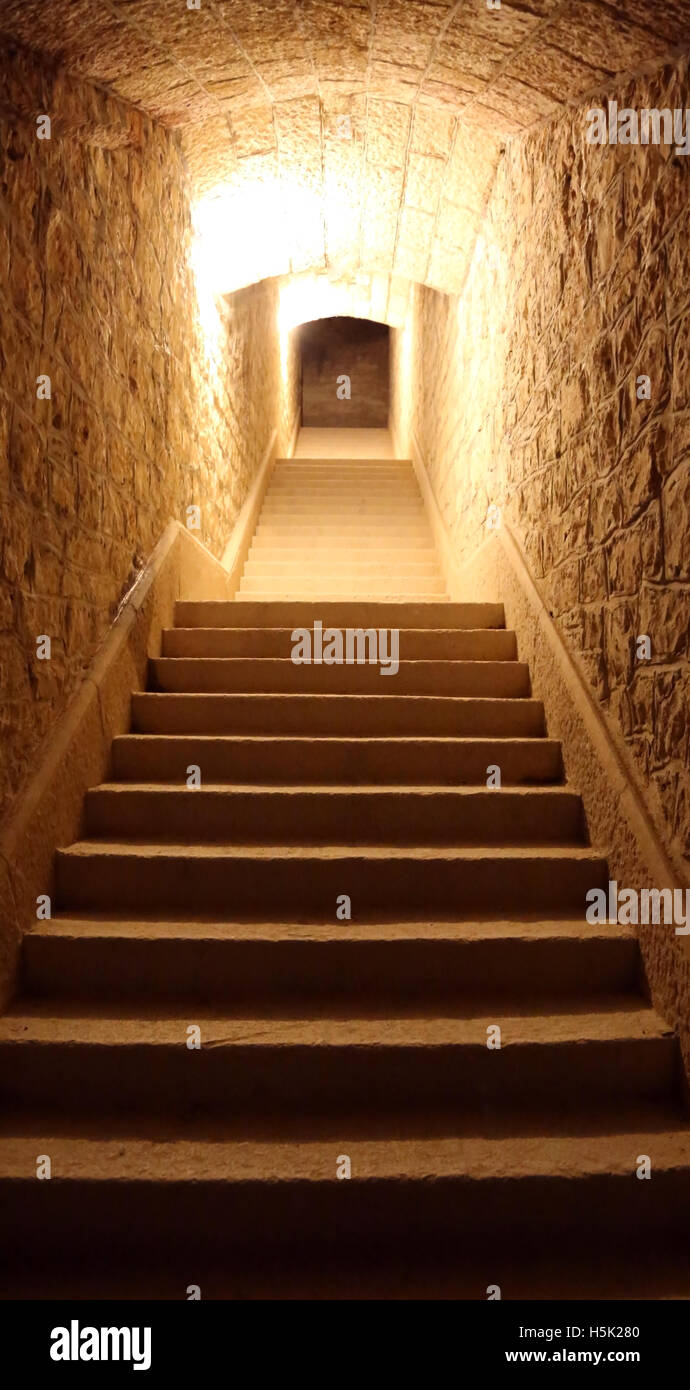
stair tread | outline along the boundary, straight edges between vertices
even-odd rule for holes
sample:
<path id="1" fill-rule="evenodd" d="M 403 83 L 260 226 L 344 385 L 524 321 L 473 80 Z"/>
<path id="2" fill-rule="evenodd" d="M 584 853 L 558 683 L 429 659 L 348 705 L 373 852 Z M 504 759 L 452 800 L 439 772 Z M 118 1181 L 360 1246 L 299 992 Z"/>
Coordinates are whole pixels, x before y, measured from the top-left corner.
<path id="1" fill-rule="evenodd" d="M 238 604 L 253 602 L 259 597 L 268 601 L 278 601 L 283 600 L 309 603 L 313 601 L 317 591 L 308 592 L 301 587 L 291 592 L 283 590 L 268 590 L 258 591 L 254 589 L 239 590 L 236 596 Z M 404 602 L 419 602 L 430 596 L 415 590 L 406 596 L 398 591 L 392 595 L 388 594 L 384 596 L 388 601 L 397 600 Z M 372 593 L 366 589 L 356 596 L 360 602 L 370 603 L 385 595 Z M 344 596 L 333 592 L 323 595 L 318 591 L 318 601 L 320 606 L 327 601 L 337 602 L 338 598 Z M 442 595 L 434 594 L 433 598 L 438 599 Z"/>
<path id="2" fill-rule="evenodd" d="M 219 624 L 215 625 L 186 627 L 177 623 L 174 628 L 163 629 L 163 633 L 188 634 L 207 634 L 221 632 L 234 633 L 238 631 L 257 633 L 264 635 L 286 634 L 291 635 L 293 628 L 292 624 L 264 626 L 253 626 L 249 624 L 240 628 Z M 450 637 L 460 632 L 465 636 L 492 635 L 498 632 L 515 638 L 515 630 L 504 628 L 461 628 L 445 626 L 420 628 L 399 623 L 398 630 L 402 636 L 427 635 L 427 634 Z"/>
<path id="3" fill-rule="evenodd" d="M 427 1182 L 444 1178 L 466 1179 L 478 1184 L 511 1179 L 547 1177 L 563 1180 L 600 1174 L 613 1174 L 634 1182 L 638 1153 L 651 1150 L 655 1172 L 690 1169 L 690 1129 L 679 1116 L 674 1126 L 669 1115 L 667 1129 L 653 1129 L 632 1121 L 621 1131 L 589 1134 L 562 1125 L 559 1132 L 498 1137 L 478 1135 L 430 1139 L 400 1138 L 367 1139 L 350 1138 L 343 1124 L 352 1166 L 352 1183 L 374 1180 Z M 171 1134 L 111 1136 L 94 1122 L 92 1134 L 41 1133 L 41 1143 L 50 1151 L 58 1173 L 53 1182 L 85 1181 L 94 1182 L 141 1181 L 161 1184 L 211 1182 L 333 1183 L 338 1141 L 295 1138 L 257 1142 L 236 1137 L 203 1139 Z M 36 1136 L 19 1132 L 0 1135 L 0 1178 L 35 1182 Z"/>
<path id="4" fill-rule="evenodd" d="M 528 737 L 510 734 L 480 735 L 375 735 L 273 734 L 228 734 L 214 733 L 206 734 L 201 731 L 197 733 L 149 733 L 133 732 L 116 736 L 115 742 L 149 743 L 153 741 L 172 743 L 194 741 L 226 744 L 250 742 L 255 743 L 314 745 L 352 745 L 358 748 L 365 745 L 379 747 L 384 744 L 391 744 L 397 747 L 407 745 L 450 745 L 454 747 L 486 745 L 518 745 L 529 750 L 536 745 L 560 748 L 560 740 L 539 736 Z M 167 696 L 171 692 L 155 692 Z"/>
<path id="5" fill-rule="evenodd" d="M 431 1014 L 364 1012 L 354 1015 L 349 1007 L 339 1018 L 330 1004 L 318 1013 L 313 1006 L 308 1016 L 287 1016 L 277 1010 L 248 1015 L 195 1004 L 193 1022 L 202 1027 L 202 1048 L 282 1048 L 291 1047 L 402 1050 L 439 1047 L 486 1048 L 487 1028 L 499 1023 L 502 1031 L 502 1050 L 524 1046 L 552 1048 L 560 1044 L 583 1046 L 587 1043 L 646 1039 L 673 1040 L 673 1030 L 647 1005 L 630 995 L 622 999 L 586 1000 L 575 1010 L 573 1001 L 540 1000 L 538 1013 L 533 1007 L 528 1013 L 510 1012 L 510 1000 L 481 1013 L 478 1007 L 493 1001 L 473 1001 L 472 1016 Z M 0 1046 L 25 1044 L 124 1047 L 136 1046 L 185 1048 L 190 1009 L 181 1010 L 157 1001 L 153 1007 L 137 1002 L 136 1013 L 124 1013 L 122 1003 L 98 1001 L 98 1014 L 87 1014 L 81 1001 L 71 1008 L 64 1001 L 57 1013 L 51 1001 L 35 1000 L 30 1008 L 25 1000 L 0 1018 Z"/>
<path id="6" fill-rule="evenodd" d="M 505 626 L 504 605 L 493 603 L 458 603 L 449 598 L 401 596 L 350 599 L 307 596 L 306 601 L 279 596 L 239 601 L 239 599 L 179 600 L 175 608 L 175 623 L 185 626 L 184 619 L 204 616 L 204 626 L 257 626 L 249 619 L 252 612 L 258 617 L 273 620 L 265 625 L 275 626 L 275 617 L 286 619 L 293 625 L 302 618 L 320 617 L 331 625 L 351 621 L 366 626 L 369 621 L 369 612 L 362 612 L 363 601 L 379 626 L 387 616 L 407 617 L 408 621 L 402 626 L 413 627 L 420 617 L 438 616 L 443 618 L 443 626 L 462 627 L 468 620 L 473 628 L 477 626 L 477 619 L 483 617 L 488 629 Z M 408 611 L 411 603 L 416 605 L 417 612 Z M 221 618 L 232 620 L 218 623 Z"/>
<path id="7" fill-rule="evenodd" d="M 162 656 L 151 659 L 154 666 L 181 663 L 192 663 L 201 665 L 212 662 L 216 666 L 222 663 L 229 667 L 250 666 L 266 667 L 273 666 L 284 668 L 305 664 L 339 667 L 346 665 L 378 665 L 380 661 L 354 662 L 340 662 L 314 661 L 306 663 L 296 662 L 288 655 L 283 657 L 271 656 L 264 657 L 252 656 L 221 656 L 192 655 L 188 656 Z M 494 658 L 400 658 L 399 663 L 400 670 L 418 668 L 440 667 L 450 671 L 458 669 L 480 667 L 484 672 L 488 667 L 497 666 L 497 674 L 502 674 L 507 666 L 527 672 L 528 666 L 526 662 L 513 658 L 498 659 Z"/>
<path id="8" fill-rule="evenodd" d="M 555 846 L 551 844 L 507 847 L 503 846 L 474 846 L 470 847 L 440 846 L 361 845 L 356 842 L 320 845 L 273 844 L 269 846 L 229 843 L 200 844 L 148 841 L 99 840 L 80 840 L 58 851 L 58 855 L 75 857 L 125 855 L 148 857 L 153 856 L 174 858 L 250 858 L 255 860 L 298 859 L 326 861 L 341 858 L 376 860 L 403 859 L 423 862 L 436 861 L 510 860 L 514 859 L 549 860 L 555 863 L 564 859 L 602 864 L 602 856 L 594 848 L 579 846 Z"/>
<path id="9" fill-rule="evenodd" d="M 112 781 L 99 784 L 86 794 L 105 793 L 125 796 L 129 794 L 145 792 L 162 797 L 194 791 L 195 795 L 211 794 L 225 797 L 253 795 L 265 797 L 275 796 L 300 797 L 306 796 L 363 797 L 394 796 L 402 798 L 413 796 L 426 797 L 462 798 L 498 796 L 504 799 L 556 798 L 579 801 L 579 794 L 569 784 L 502 787 L 498 789 L 466 784 L 455 786 L 424 784 L 393 784 L 329 783 L 318 784 L 274 783 L 270 785 L 251 783 L 246 784 L 205 781 L 198 788 L 188 788 L 181 784 L 162 784 L 155 782 Z"/>
<path id="10" fill-rule="evenodd" d="M 329 601 L 336 602 L 342 595 L 330 592 L 325 595 L 319 592 L 318 596 L 303 589 L 296 589 L 292 592 L 263 590 L 260 594 L 255 590 L 238 591 L 236 598 L 239 604 L 254 602 L 259 597 L 267 601 L 291 601 L 303 603 L 311 603 L 316 599 L 320 606 Z M 356 596 L 359 602 L 371 603 L 383 598 L 387 601 L 399 601 L 403 603 L 423 601 L 430 596 L 415 590 L 406 595 L 398 591 L 391 594 L 376 594 L 365 590 Z M 437 600 L 444 596 L 436 594 L 432 596 Z"/>
<path id="11" fill-rule="evenodd" d="M 472 921 L 388 921 L 368 924 L 360 922 L 298 923 L 274 921 L 229 921 L 200 916 L 195 918 L 151 917 L 106 917 L 102 913 L 58 913 L 48 921 L 37 922 L 31 929 L 30 938 L 130 938 L 239 941 L 296 941 L 322 943 L 422 941 L 467 942 L 491 940 L 569 940 L 604 943 L 613 940 L 637 943 L 632 927 L 620 924 L 589 924 L 585 920 L 566 917 L 545 919 L 528 916 L 515 920 L 496 919 Z"/>
<path id="12" fill-rule="evenodd" d="M 261 700 L 333 702 L 339 700 L 384 702 L 389 708 L 391 703 L 400 701 L 452 705 L 468 705 L 478 703 L 484 705 L 511 706 L 542 705 L 541 700 L 529 695 L 522 696 L 401 694 L 381 694 L 353 692 L 243 691 L 137 691 L 133 698 L 140 701 L 178 700 L 199 699 L 257 701 Z"/>

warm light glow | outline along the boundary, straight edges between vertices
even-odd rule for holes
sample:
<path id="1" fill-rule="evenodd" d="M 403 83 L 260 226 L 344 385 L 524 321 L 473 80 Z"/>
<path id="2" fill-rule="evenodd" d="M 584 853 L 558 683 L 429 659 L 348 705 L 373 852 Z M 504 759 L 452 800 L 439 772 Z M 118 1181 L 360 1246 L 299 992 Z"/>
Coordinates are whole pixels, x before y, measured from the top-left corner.
<path id="1" fill-rule="evenodd" d="M 280 294 L 280 329 L 318 318 L 341 316 L 372 318 L 400 327 L 408 291 L 405 281 L 392 281 L 387 274 L 365 272 L 354 265 L 345 270 L 340 257 L 351 243 L 356 246 L 355 215 L 351 207 L 346 218 L 342 194 L 334 186 L 331 200 L 304 181 L 269 177 L 219 186 L 197 203 L 193 211 L 194 244 L 193 261 L 203 319 L 212 336 L 215 299 L 265 279 L 276 277 L 285 282 Z M 325 271 L 326 253 L 337 255 L 339 268 Z M 324 226 L 338 227 L 338 237 L 330 236 L 328 247 L 324 240 Z"/>
<path id="2" fill-rule="evenodd" d="M 200 276 L 218 294 L 227 294 L 264 279 L 303 270 L 323 259 L 323 212 L 321 195 L 307 185 L 271 178 L 218 188 L 195 205 L 193 216 L 197 258 Z"/>
<path id="3" fill-rule="evenodd" d="M 352 314 L 352 287 L 346 282 L 333 281 L 326 275 L 307 275 L 292 278 L 281 288 L 279 316 L 281 328 L 291 328 L 299 324 L 321 318 Z"/>
<path id="4" fill-rule="evenodd" d="M 397 417 L 398 443 L 405 454 L 410 454 L 411 448 L 414 389 L 414 336 L 415 332 L 414 313 L 414 304 L 408 308 L 408 315 L 403 328 L 399 331 L 397 341 L 397 369 L 395 383 L 395 391 L 397 403 Z"/>
<path id="5" fill-rule="evenodd" d="M 401 326 L 404 321 L 400 308 L 390 306 L 388 277 L 360 273 L 347 277 L 340 277 L 323 273 L 314 273 L 291 277 L 281 286 L 279 316 L 281 327 L 291 328 L 299 324 L 322 318 L 345 316 L 366 318 L 387 323 L 395 327 Z"/>

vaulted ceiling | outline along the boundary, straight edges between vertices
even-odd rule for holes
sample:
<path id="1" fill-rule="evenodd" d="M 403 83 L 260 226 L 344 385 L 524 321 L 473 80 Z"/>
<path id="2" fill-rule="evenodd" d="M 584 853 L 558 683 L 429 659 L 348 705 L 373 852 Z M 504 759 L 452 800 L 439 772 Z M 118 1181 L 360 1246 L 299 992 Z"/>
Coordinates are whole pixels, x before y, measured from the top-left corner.
<path id="1" fill-rule="evenodd" d="M 198 9 L 175 0 L 1 0 L 0 32 L 62 61 L 72 72 L 105 85 L 182 135 L 196 200 L 223 193 L 229 240 L 228 289 L 266 275 L 318 270 L 348 280 L 391 276 L 456 292 L 461 286 L 504 140 L 556 115 L 567 104 L 608 86 L 613 76 L 640 70 L 690 42 L 690 0 L 505 0 L 495 9 L 485 0 L 201 0 Z M 232 234 L 243 219 L 254 230 L 249 240 L 232 255 Z"/>

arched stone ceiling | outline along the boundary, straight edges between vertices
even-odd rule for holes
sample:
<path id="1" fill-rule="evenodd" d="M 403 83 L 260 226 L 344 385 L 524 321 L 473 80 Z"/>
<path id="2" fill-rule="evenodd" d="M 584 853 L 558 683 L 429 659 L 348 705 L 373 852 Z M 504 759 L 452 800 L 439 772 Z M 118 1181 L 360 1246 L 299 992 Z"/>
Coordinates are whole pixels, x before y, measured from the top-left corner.
<path id="1" fill-rule="evenodd" d="M 225 291 L 265 276 L 319 271 L 343 281 L 381 276 L 400 287 L 413 280 L 453 293 L 461 288 L 503 141 L 558 113 L 564 105 L 606 85 L 613 76 L 653 64 L 690 41 L 690 0 L 505 0 L 494 10 L 483 0 L 201 0 L 197 10 L 183 0 L 1 0 L 0 32 L 61 60 L 71 70 L 105 85 L 170 127 L 180 128 L 197 200 L 222 193 L 221 201 L 205 205 L 222 212 L 230 246 Z"/>

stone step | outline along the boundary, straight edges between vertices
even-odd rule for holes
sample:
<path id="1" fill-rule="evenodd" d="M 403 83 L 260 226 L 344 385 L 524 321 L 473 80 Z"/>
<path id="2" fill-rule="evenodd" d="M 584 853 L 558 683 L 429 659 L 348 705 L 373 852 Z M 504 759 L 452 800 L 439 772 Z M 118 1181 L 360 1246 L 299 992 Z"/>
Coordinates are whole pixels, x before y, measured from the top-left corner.
<path id="1" fill-rule="evenodd" d="M 421 503 L 422 499 L 416 479 L 413 474 L 393 473 L 362 477 L 349 474 L 331 475 L 317 472 L 311 475 L 304 474 L 300 476 L 290 473 L 275 474 L 266 493 L 266 499 L 278 495 L 290 494 L 298 500 L 316 495 L 330 498 L 334 493 L 368 497 L 383 494 L 393 496 L 402 495 L 413 498 Z"/>
<path id="2" fill-rule="evenodd" d="M 384 545 L 388 530 L 395 531 L 398 523 L 428 523 L 423 506 L 419 502 L 381 497 L 380 499 L 360 500 L 335 499 L 329 504 L 315 499 L 311 502 L 270 499 L 264 504 L 259 524 L 259 530 L 264 523 L 289 522 L 298 530 L 303 523 L 307 526 L 330 519 L 340 525 L 348 521 L 354 525 L 363 520 L 369 526 L 380 526 L 380 537 Z"/>
<path id="3" fill-rule="evenodd" d="M 313 588 L 309 590 L 296 582 L 280 590 L 266 590 L 258 591 L 253 588 L 246 591 L 239 590 L 235 596 L 238 604 L 259 599 L 268 602 L 281 602 L 302 603 L 306 605 L 318 603 L 319 607 L 328 602 L 337 603 L 344 599 L 355 600 L 360 604 L 373 604 L 381 600 L 410 604 L 422 603 L 430 598 L 438 602 L 443 602 L 446 598 L 446 594 L 436 593 L 412 592 L 406 593 L 399 589 L 394 592 L 374 592 L 365 583 L 360 587 L 330 592 L 317 591 Z"/>
<path id="4" fill-rule="evenodd" d="M 394 537 L 422 535 L 426 546 L 433 545 L 432 533 L 425 513 L 419 508 L 398 508 L 393 500 L 383 499 L 372 515 L 347 503 L 345 499 L 338 499 L 327 505 L 301 510 L 280 504 L 263 514 L 252 539 L 262 538 L 265 534 L 287 530 L 309 537 L 315 529 L 320 529 L 344 543 L 360 534 L 366 534 L 372 543 L 378 542 L 380 549 L 387 549 Z"/>
<path id="5" fill-rule="evenodd" d="M 308 692 L 371 694 L 385 696 L 394 690 L 399 695 L 445 695 L 516 698 L 530 695 L 529 666 L 517 661 L 399 661 L 398 669 L 385 676 L 382 672 L 390 661 L 390 643 L 384 654 L 377 656 L 376 663 L 297 664 L 290 658 L 165 657 L 152 659 L 149 664 L 153 688 L 165 692 Z"/>
<path id="6" fill-rule="evenodd" d="M 233 657 L 284 658 L 290 655 L 294 643 L 292 637 L 293 628 L 178 628 L 164 630 L 162 634 L 162 657 Z M 517 656 L 517 642 L 515 632 L 504 629 L 422 629 L 399 629 L 400 653 L 405 660 L 465 660 L 514 661 Z"/>
<path id="7" fill-rule="evenodd" d="M 375 561 L 379 564 L 431 564 L 438 569 L 438 561 L 433 546 L 394 546 L 390 549 L 382 549 L 372 538 L 369 545 L 356 538 L 352 545 L 337 554 L 337 564 L 369 564 Z M 332 540 L 322 543 L 310 542 L 308 556 L 299 555 L 301 542 L 290 545 L 251 545 L 245 562 L 249 564 L 259 560 L 264 564 L 298 564 L 307 559 L 321 569 L 332 560 Z"/>
<path id="8" fill-rule="evenodd" d="M 673 1205 L 674 1182 L 670 1168 L 664 1172 L 667 1185 L 663 1206 L 654 1202 L 653 1224 L 645 1232 L 645 1259 L 639 1264 L 639 1236 L 632 1240 L 633 1218 L 618 1201 L 609 1203 L 604 1196 L 609 1179 L 602 1179 L 597 1210 L 597 1235 L 586 1218 L 586 1183 L 571 1187 L 570 1227 L 557 1227 L 558 1213 L 551 1204 L 549 1218 L 560 1239 L 546 1247 L 534 1233 L 541 1228 L 542 1214 L 524 1190 L 517 1192 L 532 1213 L 530 1240 L 524 1227 L 492 1231 L 490 1241 L 467 1225 L 462 1236 L 451 1222 L 448 1230 L 434 1228 L 427 1203 L 423 1209 L 429 1234 L 415 1229 L 413 1261 L 390 1227 L 386 1238 L 369 1239 L 360 1226 L 331 1244 L 325 1236 L 306 1241 L 289 1237 L 267 1246 L 265 1228 L 257 1226 L 244 1248 L 231 1256 L 226 1245 L 201 1248 L 187 1240 L 172 1248 L 164 1217 L 154 1238 L 149 1224 L 141 1237 L 129 1232 L 124 1217 L 119 1231 L 112 1222 L 107 1236 L 100 1222 L 82 1234 L 87 1246 L 76 1247 L 59 1225 L 23 1241 L 12 1221 L 12 1269 L 0 1274 L 0 1297 L 9 1300 L 89 1300 L 97 1289 L 99 1299 L 176 1301 L 187 1296 L 190 1262 L 205 1301 L 330 1300 L 427 1301 L 485 1300 L 499 1273 L 504 1300 L 581 1300 L 584 1289 L 589 1300 L 678 1302 L 690 1299 L 690 1260 L 681 1221 L 676 1230 L 668 1228 L 667 1213 Z M 608 1237 L 607 1260 L 601 1261 L 600 1236 Z M 622 1199 L 628 1194 L 621 1178 L 614 1192 Z M 137 1249 L 121 1247 L 124 1239 L 139 1241 Z M 191 1228 L 205 1229 L 191 1212 Z M 203 1201 L 212 1204 L 213 1197 L 206 1188 Z M 673 1346 L 665 1344 L 669 1360 L 674 1356 Z M 622 1226 L 612 1227 L 611 1211 Z M 580 1218 L 574 1230 L 573 1208 Z M 604 1214 L 610 1217 L 605 1227 L 599 1217 Z M 326 1231 L 332 1223 L 324 1212 Z"/>
<path id="9" fill-rule="evenodd" d="M 342 921 L 311 925 L 268 922 L 59 917 L 35 925 L 24 941 L 24 988 L 28 995 L 86 1000 L 168 998 L 173 1002 L 210 1001 L 247 1006 L 252 1000 L 275 1005 L 318 998 L 358 1010 L 365 1000 L 432 1008 L 445 999 L 466 1007 L 474 996 L 490 993 L 493 1002 L 528 999 L 532 1006 L 550 997 L 634 992 L 639 979 L 639 948 L 630 929 L 617 925 L 593 926 L 580 919 L 479 922 L 360 923 Z"/>
<path id="10" fill-rule="evenodd" d="M 345 486 L 328 485 L 314 481 L 271 488 L 266 494 L 259 519 L 259 526 L 269 507 L 288 506 L 295 509 L 316 512 L 321 509 L 326 517 L 341 503 L 346 507 L 372 506 L 382 509 L 389 507 L 395 510 L 412 509 L 428 520 L 428 513 L 416 488 L 396 482 L 371 486 L 367 482 Z"/>
<path id="11" fill-rule="evenodd" d="M 433 563 L 422 562 L 411 565 L 381 566 L 374 562 L 352 562 L 344 559 L 325 568 L 316 557 L 313 562 L 260 560 L 247 561 L 244 569 L 241 582 L 244 587 L 257 583 L 270 586 L 272 591 L 284 587 L 288 591 L 299 585 L 321 594 L 326 588 L 336 592 L 351 584 L 354 595 L 364 586 L 374 592 L 384 586 L 387 593 L 394 584 L 399 592 L 410 590 L 425 592 L 431 582 L 435 589 L 440 583 L 442 593 L 446 593 L 445 582 L 440 571 Z"/>
<path id="12" fill-rule="evenodd" d="M 412 461 L 394 458 L 361 459 L 337 458 L 330 459 L 310 458 L 305 457 L 282 460 L 276 460 L 271 476 L 271 480 L 315 472 L 322 476 L 361 476 L 372 480 L 381 475 L 395 474 L 416 478 Z"/>
<path id="13" fill-rule="evenodd" d="M 267 498 L 279 491 L 289 490 L 299 497 L 307 496 L 313 487 L 326 494 L 332 491 L 343 491 L 358 492 L 366 496 L 381 491 L 395 492 L 399 490 L 414 496 L 421 501 L 419 486 L 413 470 L 381 468 L 375 472 L 364 470 L 337 471 L 316 468 L 312 469 L 285 469 L 274 472 L 266 492 Z"/>
<path id="14" fill-rule="evenodd" d="M 500 767 L 503 786 L 560 782 L 563 774 L 560 742 L 543 738 L 340 738 L 268 738 L 239 736 L 130 734 L 114 738 L 112 752 L 112 772 L 117 781 L 184 783 L 188 765 L 202 766 L 213 783 L 333 783 L 407 785 L 485 784 L 489 767 Z"/>
<path id="15" fill-rule="evenodd" d="M 463 789 L 359 787 L 267 788 L 214 786 L 202 761 L 200 786 L 194 788 L 108 783 L 87 792 L 84 811 L 85 838 L 131 839 L 179 843 L 194 841 L 241 844 L 311 845 L 347 842 L 355 829 L 358 844 L 453 845 L 572 845 L 586 842 L 581 797 L 567 788 Z"/>
<path id="16" fill-rule="evenodd" d="M 261 846 L 168 844 L 87 840 L 58 851 L 55 863 L 58 907 L 103 912 L 143 911 L 213 913 L 229 909 L 241 915 L 284 915 L 286 920 L 334 920 L 343 893 L 351 899 L 355 918 L 436 915 L 466 917 L 478 914 L 504 916 L 516 913 L 585 913 L 587 892 L 608 884 L 607 863 L 590 848 L 557 848 L 547 845 L 525 847 L 411 848 L 388 844 L 363 846 L 357 842 L 322 846 Z"/>
<path id="17" fill-rule="evenodd" d="M 241 584 L 245 587 L 255 582 L 268 583 L 272 589 L 280 589 L 282 585 L 289 589 L 302 585 L 322 592 L 327 589 L 337 590 L 351 584 L 354 594 L 364 585 L 374 591 L 384 583 L 388 591 L 393 583 L 399 591 L 414 590 L 424 592 L 430 581 L 441 586 L 445 593 L 445 581 L 436 563 L 432 561 L 422 561 L 381 564 L 374 560 L 351 560 L 345 551 L 330 565 L 317 556 L 304 560 L 297 559 L 277 560 L 273 557 L 248 559 L 243 569 Z"/>
<path id="18" fill-rule="evenodd" d="M 677 1083 L 677 1038 L 652 1009 L 630 1000 L 605 997 L 597 1010 L 590 1005 L 572 1012 L 532 1012 L 527 1016 L 494 1010 L 487 1014 L 416 1016 L 279 1016 L 218 1014 L 201 1005 L 194 1012 L 142 1007 L 134 1014 L 58 1012 L 37 1000 L 30 1012 L 17 1007 L 0 1018 L 0 1095 L 4 1107 L 54 1105 L 56 1080 L 59 1076 L 60 1104 L 81 1113 L 91 1108 L 180 1114 L 192 1110 L 234 1114 L 240 1107 L 253 1114 L 332 1115 L 347 1107 L 363 1115 L 446 1108 L 456 1113 L 480 1104 L 494 1105 L 518 1095 L 523 1103 L 551 1101 L 554 1095 L 577 1096 L 582 1089 L 591 1101 L 672 1097 Z M 199 1050 L 187 1048 L 190 1024 L 200 1028 Z M 501 1049 L 490 1049 L 486 1043 L 496 1025 L 501 1029 Z M 630 1181 L 634 1181 L 637 1154 L 630 1156 Z"/>
<path id="19" fill-rule="evenodd" d="M 412 574 L 408 577 L 403 571 L 400 575 L 383 572 L 379 574 L 363 573 L 359 576 L 354 573 L 338 573 L 332 570 L 325 574 L 310 574 L 305 571 L 298 571 L 293 576 L 287 575 L 280 577 L 275 574 L 243 576 L 240 588 L 241 594 L 256 597 L 281 591 L 282 585 L 287 596 L 296 588 L 299 593 L 310 594 L 319 601 L 323 595 L 341 595 L 345 599 L 359 595 L 363 598 L 380 593 L 383 598 L 394 592 L 404 596 L 406 592 L 414 595 L 435 597 L 445 593 L 445 582 L 441 575 Z"/>
<path id="20" fill-rule="evenodd" d="M 471 1134 L 447 1132 L 434 1137 L 352 1136 L 346 1127 L 324 1138 L 242 1139 L 218 1123 L 211 1134 L 185 1134 L 135 1115 L 123 1140 L 120 1127 L 96 1119 L 66 1134 L 58 1116 L 41 1130 L 41 1152 L 49 1154 L 59 1181 L 36 1181 L 37 1136 L 19 1114 L 13 1115 L 0 1144 L 0 1195 L 5 1253 L 18 1261 L 70 1269 L 90 1256 L 108 1254 L 108 1268 L 118 1253 L 128 1256 L 130 1282 L 155 1252 L 182 1262 L 177 1271 L 184 1298 L 191 1263 L 196 1272 L 204 1255 L 215 1250 L 227 1275 L 238 1277 L 240 1298 L 259 1254 L 264 1296 L 273 1297 L 297 1249 L 306 1256 L 316 1297 L 324 1292 L 316 1277 L 336 1244 L 339 1261 L 357 1252 L 361 1271 L 388 1251 L 397 1272 L 428 1252 L 432 1290 L 441 1255 L 461 1264 L 471 1242 L 477 1288 L 466 1296 L 485 1299 L 487 1286 L 500 1282 L 505 1296 L 513 1287 L 502 1276 L 505 1252 L 520 1250 L 520 1270 L 539 1253 L 543 1259 L 557 1247 L 569 1265 L 577 1252 L 590 1252 L 575 1292 L 589 1287 L 602 1263 L 602 1247 L 626 1250 L 636 1277 L 629 1296 L 640 1297 L 646 1260 L 633 1259 L 641 1239 L 655 1260 L 660 1239 L 674 1243 L 690 1236 L 690 1131 L 682 1114 L 668 1106 L 653 1103 L 613 1107 L 608 1126 L 555 1120 L 525 1132 L 517 1118 L 514 1132 L 495 1134 L 486 1122 Z M 637 1155 L 652 1152 L 653 1180 L 642 1185 L 636 1178 Z M 351 1175 L 344 1195 L 342 1154 L 350 1159 Z M 132 1285 L 124 1277 L 119 1296 L 130 1297 Z"/>
<path id="21" fill-rule="evenodd" d="M 356 508 L 360 506 L 389 507 L 395 510 L 412 507 L 424 512 L 424 504 L 416 487 L 397 482 L 372 486 L 361 484 L 330 484 L 314 482 L 273 485 L 266 495 L 261 516 L 271 507 L 286 506 L 303 511 L 321 508 L 325 513 L 339 507 Z"/>
<path id="22" fill-rule="evenodd" d="M 143 692 L 132 695 L 132 726 L 134 732 L 170 734 L 303 734 L 307 728 L 315 738 L 322 735 L 455 736 L 541 737 L 545 734 L 543 702 L 526 698 L 470 698 L 449 696 L 270 694 L 182 694 Z"/>
<path id="23" fill-rule="evenodd" d="M 492 603 L 461 603 L 431 599 L 416 602 L 375 600 L 366 603 L 343 600 L 311 600 L 256 600 L 239 603 L 233 600 L 178 601 L 175 606 L 175 625 L 179 627 L 283 627 L 310 626 L 318 617 L 324 625 L 341 627 L 454 628 L 458 629 L 505 628 L 504 605 Z"/>
<path id="24" fill-rule="evenodd" d="M 348 541 L 355 555 L 375 553 L 390 558 L 391 563 L 397 563 L 401 553 L 409 550 L 410 555 L 437 556 L 427 526 L 401 527 L 392 532 L 387 531 L 385 548 L 381 546 L 380 532 L 374 528 L 365 528 L 357 524 L 350 527 L 342 527 L 335 524 L 329 525 L 321 524 L 300 528 L 299 535 L 291 525 L 261 526 L 255 533 L 249 553 L 253 555 L 263 555 L 267 552 L 274 552 L 277 557 L 287 557 L 302 552 L 307 545 L 310 552 L 332 554 L 334 541 L 340 544 Z"/>
<path id="25" fill-rule="evenodd" d="M 309 488 L 303 492 L 285 488 L 272 491 L 267 497 L 262 510 L 260 522 L 272 512 L 284 510 L 307 517 L 318 512 L 337 521 L 341 514 L 354 513 L 358 516 L 362 510 L 371 510 L 387 518 L 381 533 L 381 540 L 384 545 L 390 519 L 411 512 L 426 517 L 426 513 L 420 498 L 410 491 L 406 492 L 398 488 L 384 489 L 364 493 L 357 490 L 332 490 L 328 493 Z"/>
<path id="26" fill-rule="evenodd" d="M 416 579 L 426 576 L 440 577 L 440 571 L 435 557 L 429 558 L 411 559 L 407 553 L 402 553 L 395 562 L 370 555 L 357 558 L 351 549 L 341 547 L 330 559 L 314 552 L 304 555 L 293 554 L 282 558 L 272 552 L 264 555 L 249 556 L 243 570 L 243 580 L 258 575 L 271 577 L 278 583 L 283 579 L 291 579 L 302 576 L 327 583 L 333 577 L 343 581 L 352 578 L 359 582 L 364 578 L 384 575 L 389 582 L 391 577 L 391 563 L 396 581 Z"/>
<path id="27" fill-rule="evenodd" d="M 379 473 L 402 473 L 407 470 L 411 473 L 416 473 L 411 459 L 344 459 L 318 459 L 314 456 L 313 459 L 275 459 L 274 476 L 283 473 L 307 473 L 311 470 L 320 470 L 324 473 L 354 473 L 358 470 L 367 477 Z"/>

